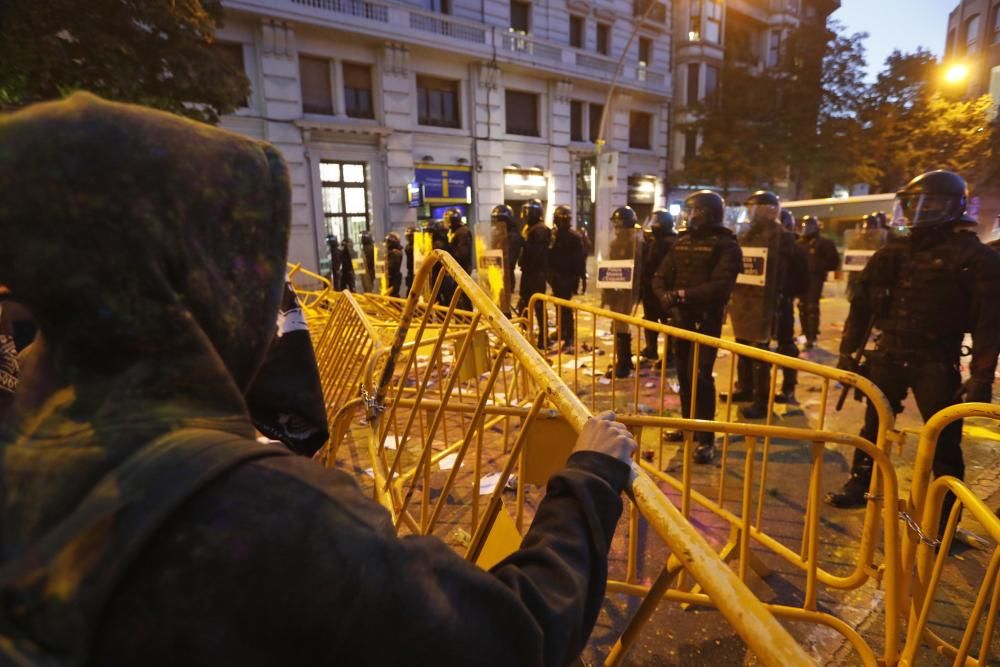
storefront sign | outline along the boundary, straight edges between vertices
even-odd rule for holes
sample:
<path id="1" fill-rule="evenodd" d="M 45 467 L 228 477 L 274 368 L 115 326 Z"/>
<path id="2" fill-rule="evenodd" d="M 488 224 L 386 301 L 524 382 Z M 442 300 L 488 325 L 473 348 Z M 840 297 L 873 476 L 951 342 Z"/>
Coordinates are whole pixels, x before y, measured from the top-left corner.
<path id="1" fill-rule="evenodd" d="M 743 261 L 743 270 L 737 277 L 737 283 L 763 287 L 766 281 L 768 248 L 752 247 L 742 247 Z"/>
<path id="2" fill-rule="evenodd" d="M 875 254 L 876 250 L 868 250 L 846 249 L 844 253 L 842 268 L 843 271 L 862 271 L 865 267 L 872 256 Z"/>
<path id="3" fill-rule="evenodd" d="M 628 189 L 627 202 L 629 205 L 640 204 L 646 204 L 650 205 L 654 204 L 655 200 L 656 183 L 655 179 L 643 177 L 630 177 L 628 180 Z"/>
<path id="4" fill-rule="evenodd" d="M 471 167 L 460 165 L 441 165 L 417 164 L 415 171 L 415 182 L 422 190 L 422 203 L 433 205 L 450 204 L 469 204 L 469 195 L 471 191 L 472 181 Z"/>
<path id="5" fill-rule="evenodd" d="M 598 262 L 598 266 L 597 287 L 603 289 L 631 289 L 633 285 L 634 269 L 634 260 L 608 260 Z"/>
<path id="6" fill-rule="evenodd" d="M 535 199 L 547 200 L 548 180 L 542 173 L 533 172 L 504 171 L 504 200 L 512 201 Z"/>
<path id="7" fill-rule="evenodd" d="M 409 208 L 420 208 L 423 204 L 423 196 L 422 189 L 418 181 L 414 180 L 407 185 L 407 199 Z"/>

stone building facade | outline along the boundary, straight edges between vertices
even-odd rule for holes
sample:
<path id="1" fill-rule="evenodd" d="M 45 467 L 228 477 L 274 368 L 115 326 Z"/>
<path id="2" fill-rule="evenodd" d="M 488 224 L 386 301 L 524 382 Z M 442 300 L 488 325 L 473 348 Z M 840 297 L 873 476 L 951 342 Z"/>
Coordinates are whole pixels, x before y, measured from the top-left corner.
<path id="1" fill-rule="evenodd" d="M 1000 102 L 1000 0 L 963 0 L 949 14 L 947 35 L 945 47 L 945 62 L 960 62 L 970 68 L 966 91 L 969 96 L 978 96 L 989 93 Z"/>

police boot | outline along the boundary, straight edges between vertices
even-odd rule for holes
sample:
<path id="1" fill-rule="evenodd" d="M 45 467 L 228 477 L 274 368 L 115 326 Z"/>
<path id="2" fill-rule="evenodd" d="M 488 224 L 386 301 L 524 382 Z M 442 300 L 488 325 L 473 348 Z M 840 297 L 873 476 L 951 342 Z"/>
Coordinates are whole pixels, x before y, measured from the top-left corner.
<path id="1" fill-rule="evenodd" d="M 742 417 L 746 419 L 761 419 L 767 416 L 769 399 L 768 395 L 770 386 L 770 364 L 763 362 L 754 362 L 752 373 L 753 373 L 753 387 L 752 396 L 753 403 L 742 410 Z"/>
<path id="2" fill-rule="evenodd" d="M 745 402 L 753 400 L 753 368 L 754 360 L 749 358 L 740 357 L 737 362 L 737 379 L 735 385 L 735 390 L 732 396 L 732 402 Z M 726 402 L 729 398 L 728 393 L 722 392 L 719 395 L 720 401 Z"/>
<path id="3" fill-rule="evenodd" d="M 715 454 L 714 436 L 711 440 L 706 439 L 700 440 L 696 443 L 693 455 L 693 459 L 696 464 L 709 464 L 713 462 Z"/>
<path id="4" fill-rule="evenodd" d="M 653 361 L 657 360 L 659 358 L 658 343 L 658 332 L 646 330 L 644 333 L 646 342 L 645 347 L 641 350 L 640 355 L 643 359 Z"/>
<path id="5" fill-rule="evenodd" d="M 867 494 L 870 486 L 872 470 L 870 467 L 854 469 L 850 477 L 840 490 L 828 493 L 825 497 L 825 502 L 833 507 L 845 509 L 865 507 L 867 503 Z"/>
<path id="6" fill-rule="evenodd" d="M 630 333 L 620 333 L 615 335 L 615 345 L 616 361 L 612 370 L 610 367 L 604 377 L 610 377 L 613 371 L 615 377 L 620 379 L 627 378 L 634 368 L 631 351 L 632 338 Z"/>

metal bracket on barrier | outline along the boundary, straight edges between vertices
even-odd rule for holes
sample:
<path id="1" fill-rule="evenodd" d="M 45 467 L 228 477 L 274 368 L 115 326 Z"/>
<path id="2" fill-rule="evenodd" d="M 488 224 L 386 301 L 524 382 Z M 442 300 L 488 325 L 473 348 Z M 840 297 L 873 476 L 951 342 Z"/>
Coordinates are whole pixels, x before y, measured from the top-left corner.
<path id="1" fill-rule="evenodd" d="M 933 549 L 937 548 L 941 545 L 941 541 L 927 536 L 917 522 L 907 512 L 900 510 L 897 516 L 907 525 L 908 529 L 918 537 L 919 542 Z"/>
<path id="2" fill-rule="evenodd" d="M 360 387 L 360 393 L 365 409 L 367 422 L 371 425 L 385 409 L 384 404 L 379 402 L 376 395 L 369 394 L 363 384 Z"/>

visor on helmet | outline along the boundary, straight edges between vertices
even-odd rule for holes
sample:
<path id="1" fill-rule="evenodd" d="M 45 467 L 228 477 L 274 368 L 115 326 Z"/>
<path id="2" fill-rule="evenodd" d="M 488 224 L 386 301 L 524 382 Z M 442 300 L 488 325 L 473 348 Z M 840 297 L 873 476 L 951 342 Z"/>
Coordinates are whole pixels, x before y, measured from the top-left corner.
<path id="1" fill-rule="evenodd" d="M 897 195 L 894 206 L 892 224 L 895 227 L 912 228 L 933 226 L 954 221 L 962 214 L 962 205 L 961 198 L 953 195 L 925 193 L 904 194 Z"/>

